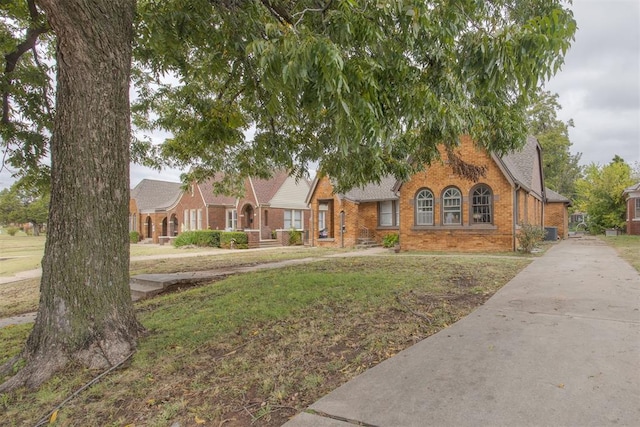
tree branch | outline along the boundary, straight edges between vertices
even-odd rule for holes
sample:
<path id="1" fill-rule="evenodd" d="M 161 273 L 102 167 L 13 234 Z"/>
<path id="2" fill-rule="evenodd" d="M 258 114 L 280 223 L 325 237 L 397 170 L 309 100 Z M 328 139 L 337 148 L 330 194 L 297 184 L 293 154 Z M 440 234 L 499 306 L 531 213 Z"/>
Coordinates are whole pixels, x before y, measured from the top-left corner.
<path id="1" fill-rule="evenodd" d="M 451 167 L 456 175 L 473 182 L 478 182 L 482 178 L 486 177 L 487 167 L 474 165 L 470 163 L 465 162 L 459 155 L 454 152 L 453 148 L 447 145 L 445 149 L 446 149 L 447 158 Z"/>
<path id="2" fill-rule="evenodd" d="M 17 45 L 15 50 L 5 55 L 5 69 L 4 74 L 7 79 L 7 87 L 5 91 L 2 95 L 2 116 L 1 123 L 5 124 L 9 124 L 9 95 L 10 97 L 9 89 L 11 82 L 10 74 L 14 71 L 17 64 L 22 55 L 35 47 L 39 36 L 49 31 L 47 24 L 38 24 L 38 20 L 40 15 L 34 0 L 27 0 L 32 25 L 27 30 L 25 38 L 21 43 Z"/>

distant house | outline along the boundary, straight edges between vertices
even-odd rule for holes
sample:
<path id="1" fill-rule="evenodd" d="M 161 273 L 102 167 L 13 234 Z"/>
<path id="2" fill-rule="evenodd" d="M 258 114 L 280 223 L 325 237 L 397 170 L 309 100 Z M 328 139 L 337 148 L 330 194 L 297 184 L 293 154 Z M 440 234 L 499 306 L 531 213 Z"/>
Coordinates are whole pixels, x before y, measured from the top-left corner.
<path id="1" fill-rule="evenodd" d="M 625 189 L 623 193 L 626 201 L 626 233 L 632 235 L 640 235 L 640 182 Z"/>
<path id="2" fill-rule="evenodd" d="M 545 208 L 550 200 L 555 203 L 555 195 L 549 199 L 545 194 L 540 147 L 535 138 L 529 137 L 521 150 L 501 157 L 478 148 L 468 137 L 462 137 L 460 146 L 455 151 L 465 161 L 487 168 L 485 175 L 479 182 L 472 182 L 457 175 L 446 161 L 434 163 L 405 182 L 400 182 L 388 176 L 378 185 L 369 185 L 345 194 L 334 194 L 330 178 L 321 175 L 313 181 L 307 200 L 312 212 L 312 244 L 316 246 L 353 246 L 360 240 L 371 238 L 380 241 L 386 233 L 399 233 L 401 250 L 476 251 L 512 251 L 518 248 L 517 236 L 520 224 L 525 223 L 542 227 L 545 223 Z M 567 213 L 563 211 L 553 223 L 563 227 Z M 566 200 L 556 202 L 566 210 Z"/>
<path id="3" fill-rule="evenodd" d="M 309 211 L 304 201 L 309 189 L 309 183 L 306 179 L 297 181 L 285 172 L 278 172 L 270 179 L 266 180 L 250 177 L 245 180 L 243 194 L 239 197 L 214 194 L 214 184 L 220 177 L 214 177 L 202 183 L 193 183 L 183 190 L 181 184 L 144 180 L 131 191 L 130 216 L 134 212 L 140 212 L 139 221 L 143 239 L 156 243 L 163 243 L 182 232 L 196 230 L 243 230 L 248 232 L 254 243 L 273 239 L 276 230 L 307 230 L 309 221 Z M 140 210 L 142 204 L 146 209 Z"/>
<path id="4" fill-rule="evenodd" d="M 177 223 L 172 221 L 168 222 L 166 214 L 167 208 L 176 202 L 180 196 L 182 192 L 180 183 L 171 182 L 156 180 L 144 179 L 130 191 L 129 216 L 129 230 L 139 232 L 140 240 L 158 242 L 158 236 L 172 236 L 177 234 Z"/>

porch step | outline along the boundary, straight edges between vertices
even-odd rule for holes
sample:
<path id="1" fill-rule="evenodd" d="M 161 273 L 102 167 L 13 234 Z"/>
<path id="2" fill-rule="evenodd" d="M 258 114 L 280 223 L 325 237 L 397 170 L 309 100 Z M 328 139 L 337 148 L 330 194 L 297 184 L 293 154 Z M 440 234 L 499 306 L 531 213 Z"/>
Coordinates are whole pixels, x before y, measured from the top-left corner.
<path id="1" fill-rule="evenodd" d="M 267 240 L 261 240 L 259 243 L 259 248 L 273 248 L 280 247 L 282 246 L 280 242 L 278 240 L 274 239 L 271 239 Z"/>
<path id="2" fill-rule="evenodd" d="M 365 238 L 361 238 L 357 239 L 356 247 L 358 249 L 363 249 L 377 247 L 381 247 L 381 244 L 376 241 L 372 239 Z"/>

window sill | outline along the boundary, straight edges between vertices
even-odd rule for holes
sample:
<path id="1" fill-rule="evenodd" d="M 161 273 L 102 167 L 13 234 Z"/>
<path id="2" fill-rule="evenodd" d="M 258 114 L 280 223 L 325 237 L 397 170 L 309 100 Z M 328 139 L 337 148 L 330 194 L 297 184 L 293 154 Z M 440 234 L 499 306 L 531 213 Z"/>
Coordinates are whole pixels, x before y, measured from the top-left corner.
<path id="1" fill-rule="evenodd" d="M 398 230 L 399 228 L 399 226 L 377 226 L 376 229 L 379 230 Z"/>
<path id="2" fill-rule="evenodd" d="M 335 238 L 318 238 L 317 241 L 320 242 L 331 242 L 335 241 Z"/>
<path id="3" fill-rule="evenodd" d="M 411 231 L 461 231 L 467 232 L 482 231 L 493 231 L 498 229 L 497 225 L 487 224 L 478 224 L 474 225 L 416 225 L 412 226 Z"/>

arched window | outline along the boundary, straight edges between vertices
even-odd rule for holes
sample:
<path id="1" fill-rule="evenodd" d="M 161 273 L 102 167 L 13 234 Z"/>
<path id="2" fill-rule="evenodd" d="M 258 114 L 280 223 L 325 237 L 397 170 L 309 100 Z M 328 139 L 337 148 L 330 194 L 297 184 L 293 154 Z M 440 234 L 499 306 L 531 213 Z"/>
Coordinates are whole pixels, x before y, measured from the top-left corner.
<path id="1" fill-rule="evenodd" d="M 492 202 L 493 200 L 491 188 L 484 184 L 480 184 L 472 189 L 471 198 L 471 224 L 491 224 L 493 220 L 492 210 L 493 212 Z"/>
<path id="2" fill-rule="evenodd" d="M 434 199 L 433 194 L 430 190 L 426 189 L 420 189 L 416 195 L 415 200 L 415 225 L 433 225 L 434 218 L 433 214 L 434 206 Z"/>
<path id="3" fill-rule="evenodd" d="M 449 187 L 443 192 L 442 199 L 442 222 L 446 225 L 462 225 L 462 199 L 460 190 L 454 187 Z"/>

